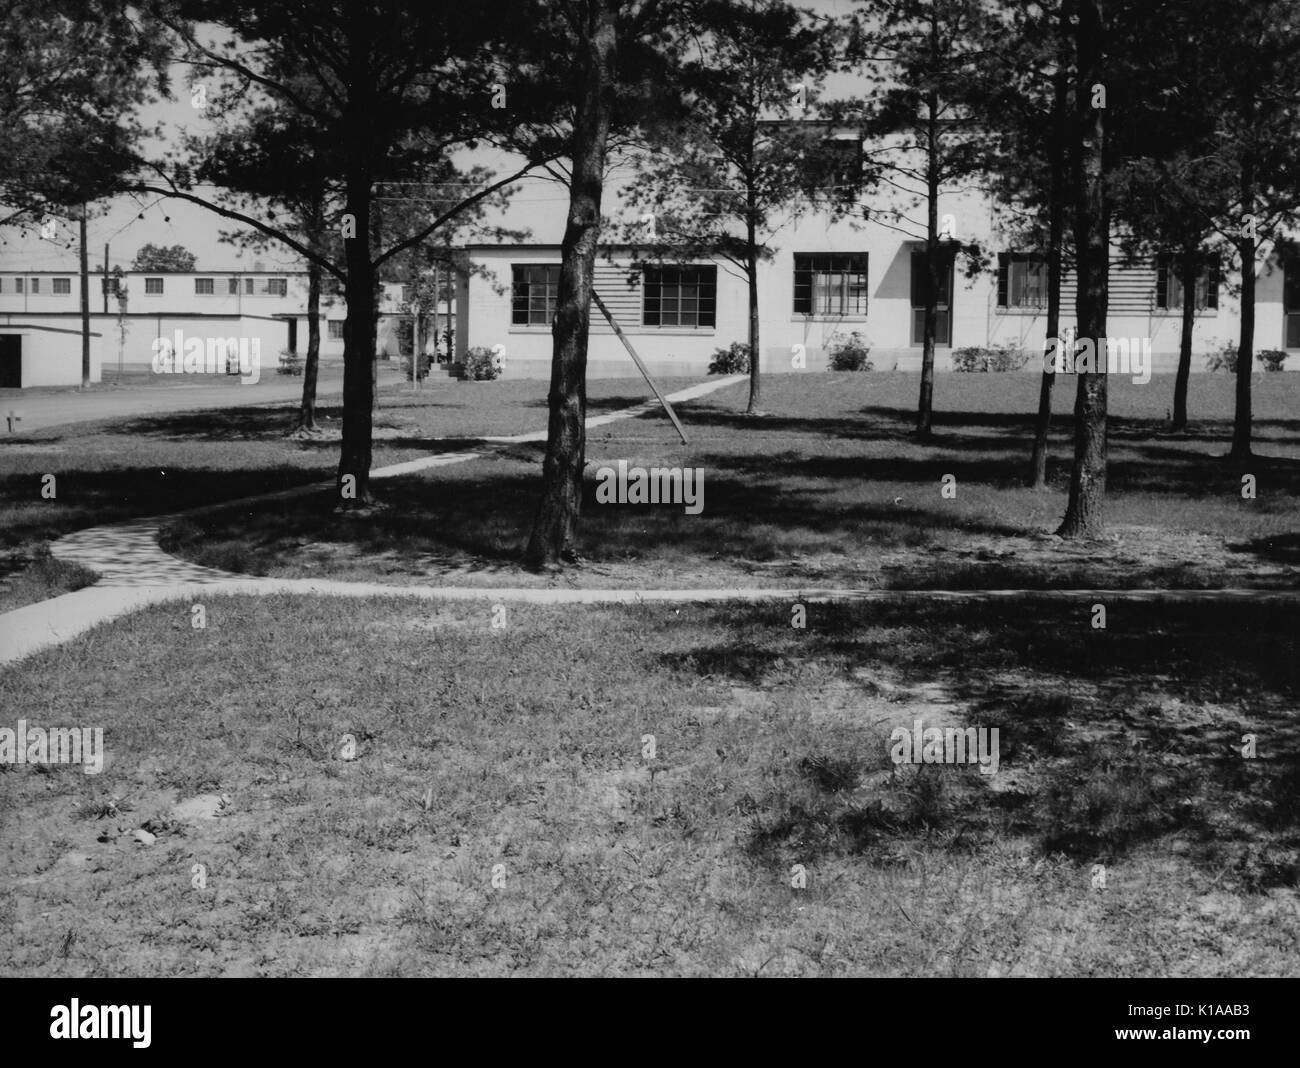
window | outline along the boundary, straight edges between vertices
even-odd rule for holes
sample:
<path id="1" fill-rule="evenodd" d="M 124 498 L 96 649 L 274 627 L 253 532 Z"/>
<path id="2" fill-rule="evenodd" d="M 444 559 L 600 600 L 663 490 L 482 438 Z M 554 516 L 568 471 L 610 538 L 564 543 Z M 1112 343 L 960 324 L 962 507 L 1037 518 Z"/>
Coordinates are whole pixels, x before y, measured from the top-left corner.
<path id="1" fill-rule="evenodd" d="M 937 346 L 951 346 L 951 304 L 955 259 L 951 252 L 941 249 L 939 253 L 946 262 L 941 264 L 939 274 L 939 291 L 937 295 L 938 314 L 935 341 Z M 927 289 L 927 275 L 924 249 L 915 249 L 912 254 L 911 297 L 913 311 L 912 322 L 912 345 L 923 345 L 924 335 L 925 297 Z"/>
<path id="2" fill-rule="evenodd" d="M 863 144 L 858 138 L 832 138 L 824 141 L 822 146 L 826 162 L 825 182 L 833 191 L 841 196 L 850 195 L 861 188 L 863 175 Z"/>
<path id="3" fill-rule="evenodd" d="M 327 334 L 329 339 L 336 340 L 343 339 L 345 322 L 344 320 L 329 320 L 327 323 Z"/>
<path id="4" fill-rule="evenodd" d="M 69 295 L 71 292 L 70 278 L 55 278 L 52 283 L 53 287 L 53 293 L 56 295 Z"/>
<path id="5" fill-rule="evenodd" d="M 239 291 L 239 279 L 236 277 L 232 277 L 227 280 L 227 289 L 228 295 L 238 295 Z"/>
<path id="6" fill-rule="evenodd" d="M 214 285 L 214 280 L 211 278 L 194 278 L 194 291 L 196 295 L 214 295 L 215 290 Z"/>
<path id="7" fill-rule="evenodd" d="M 117 296 L 119 292 L 121 280 L 116 276 L 109 276 L 101 279 L 102 294 L 110 296 Z"/>
<path id="8" fill-rule="evenodd" d="M 1038 255 L 1009 252 L 999 254 L 997 301 L 999 307 L 1010 308 L 1035 309 L 1045 308 L 1047 301 L 1047 265 L 1045 259 Z"/>
<path id="9" fill-rule="evenodd" d="M 867 312 L 867 254 L 794 254 L 794 315 L 866 316 Z"/>
<path id="10" fill-rule="evenodd" d="M 24 279 L 20 277 L 15 279 L 15 293 L 24 293 Z"/>
<path id="11" fill-rule="evenodd" d="M 678 268 L 645 268 L 644 276 L 643 326 L 715 327 L 716 323 L 716 267 L 709 266 Z"/>
<path id="12" fill-rule="evenodd" d="M 554 317 L 560 272 L 560 265 L 537 265 L 519 266 L 512 266 L 512 325 L 549 325 Z"/>
<path id="13" fill-rule="evenodd" d="M 287 297 L 287 279 L 283 278 L 272 278 L 267 280 L 266 285 L 266 290 L 269 295 L 283 297 Z"/>
<path id="14" fill-rule="evenodd" d="M 1183 287 L 1179 276 L 1178 257 L 1173 254 L 1161 254 L 1157 259 L 1156 308 L 1174 310 L 1183 308 Z M 1195 306 L 1197 311 L 1217 309 L 1219 281 L 1219 264 L 1212 261 L 1202 264 L 1196 281 Z"/>
<path id="15" fill-rule="evenodd" d="M 403 284 L 400 288 L 400 302 L 409 304 L 412 299 L 412 286 L 408 284 Z"/>
<path id="16" fill-rule="evenodd" d="M 244 278 L 244 289 L 245 295 L 250 295 L 254 294 L 255 284 L 255 280 L 252 278 Z"/>
<path id="17" fill-rule="evenodd" d="M 30 291 L 32 294 L 36 294 L 40 292 L 40 278 L 32 278 L 30 281 Z"/>
<path id="18" fill-rule="evenodd" d="M 145 278 L 145 294 L 162 294 L 164 291 L 164 279 L 159 277 L 154 278 Z"/>

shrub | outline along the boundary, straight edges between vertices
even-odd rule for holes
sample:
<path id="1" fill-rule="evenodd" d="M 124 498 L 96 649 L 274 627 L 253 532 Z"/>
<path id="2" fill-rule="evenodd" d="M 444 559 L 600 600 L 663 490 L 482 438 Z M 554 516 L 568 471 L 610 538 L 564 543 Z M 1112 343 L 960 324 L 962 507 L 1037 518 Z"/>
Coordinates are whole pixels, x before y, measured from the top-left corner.
<path id="1" fill-rule="evenodd" d="M 279 351 L 279 362 L 277 368 L 277 373 L 283 375 L 302 375 L 302 362 L 299 353 L 285 349 Z"/>
<path id="2" fill-rule="evenodd" d="M 497 378 L 501 375 L 503 368 L 503 358 L 484 346 L 476 346 L 466 350 L 462 363 L 465 378 L 476 381 L 492 380 Z"/>
<path id="3" fill-rule="evenodd" d="M 1265 372 L 1280 372 L 1284 370 L 1284 363 L 1288 354 L 1283 350 L 1265 350 L 1256 354 L 1256 358 L 1263 363 Z"/>
<path id="4" fill-rule="evenodd" d="M 986 347 L 968 347 L 954 350 L 952 354 L 952 364 L 955 371 L 971 373 L 1017 371 L 1023 368 L 1030 359 L 1030 354 L 1026 351 L 1010 345 L 998 345 Z"/>
<path id="5" fill-rule="evenodd" d="M 717 348 L 709 365 L 708 374 L 739 374 L 748 373 L 750 369 L 750 350 L 747 343 L 733 342 L 728 348 Z"/>
<path id="6" fill-rule="evenodd" d="M 1233 342 L 1224 342 L 1216 349 L 1210 351 L 1206 356 L 1206 367 L 1208 371 L 1215 372 L 1225 371 L 1229 373 L 1236 373 L 1238 346 Z"/>
<path id="7" fill-rule="evenodd" d="M 427 378 L 432 358 L 428 353 L 420 353 L 417 373 L 420 379 Z M 412 355 L 402 355 L 400 366 L 403 379 L 409 382 L 411 377 L 412 361 Z"/>
<path id="8" fill-rule="evenodd" d="M 827 347 L 830 367 L 836 371 L 870 371 L 874 366 L 869 358 L 870 346 L 861 333 L 855 331 L 846 336 L 836 335 L 832 337 Z"/>

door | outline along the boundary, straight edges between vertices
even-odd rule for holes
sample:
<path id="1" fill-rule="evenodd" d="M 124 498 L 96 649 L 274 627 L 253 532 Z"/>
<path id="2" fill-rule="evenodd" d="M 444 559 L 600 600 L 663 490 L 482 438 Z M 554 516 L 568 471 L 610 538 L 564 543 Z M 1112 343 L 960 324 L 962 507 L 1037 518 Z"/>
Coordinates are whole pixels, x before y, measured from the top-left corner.
<path id="1" fill-rule="evenodd" d="M 940 266 L 940 286 L 936 327 L 936 346 L 951 347 L 951 301 L 953 289 L 955 261 L 951 254 L 941 248 L 938 255 L 947 256 L 947 263 Z M 912 320 L 911 345 L 922 345 L 924 336 L 925 288 L 925 253 L 923 249 L 915 249 L 912 255 L 911 288 Z"/>
<path id="2" fill-rule="evenodd" d="M 288 351 L 295 354 L 298 350 L 298 322 L 297 318 L 292 318 L 288 320 Z"/>
<path id="3" fill-rule="evenodd" d="M 0 335 L 0 388 L 22 388 L 22 338 L 18 335 Z"/>
<path id="4" fill-rule="evenodd" d="M 1300 348 L 1300 261 L 1290 260 L 1284 264 L 1284 348 L 1289 349 Z"/>

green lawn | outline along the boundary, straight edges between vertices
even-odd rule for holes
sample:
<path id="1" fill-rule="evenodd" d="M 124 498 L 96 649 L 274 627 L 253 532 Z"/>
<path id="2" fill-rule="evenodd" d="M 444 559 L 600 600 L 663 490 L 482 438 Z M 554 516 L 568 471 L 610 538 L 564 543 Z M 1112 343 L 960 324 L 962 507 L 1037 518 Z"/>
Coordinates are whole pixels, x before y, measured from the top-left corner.
<path id="1" fill-rule="evenodd" d="M 48 545 L 60 536 L 82 528 L 138 516 L 157 515 L 334 477 L 338 461 L 339 405 L 322 405 L 318 412 L 324 433 L 319 440 L 299 441 L 285 435 L 295 424 L 296 404 L 163 414 L 71 425 L 0 437 L 0 612 L 83 586 L 91 576 L 48 559 Z M 416 394 L 399 385 L 385 388 L 376 422 L 375 467 L 468 447 L 470 435 L 508 435 L 545 428 L 545 382 L 459 383 L 442 378 Z M 589 390 L 595 412 L 643 402 L 646 396 L 644 383 L 594 381 Z M 42 475 L 55 474 L 56 499 L 41 497 Z M 682 388 L 688 380 L 676 380 L 668 388 Z"/>
<path id="2" fill-rule="evenodd" d="M 1050 536 L 1066 508 L 1072 418 L 1057 415 L 1047 492 L 1032 492 L 1022 485 L 1039 379 L 1030 374 L 942 374 L 936 383 L 936 439 L 922 446 L 909 436 L 917 382 L 914 374 L 771 375 L 764 387 L 765 419 L 745 418 L 743 385 L 680 406 L 691 444 L 683 446 L 660 412 L 598 428 L 588 436 L 588 474 L 579 549 L 587 564 L 563 580 L 581 585 L 640 587 L 649 580 L 668 586 L 1056 587 L 1295 587 L 1300 573 L 1300 418 L 1300 375 L 1259 375 L 1255 410 L 1258 459 L 1243 467 L 1222 462 L 1232 414 L 1232 384 L 1226 375 L 1198 375 L 1192 381 L 1192 432 L 1173 436 L 1163 431 L 1172 380 L 1158 377 L 1143 387 L 1112 377 L 1108 514 L 1114 537 L 1099 546 L 1068 546 Z M 484 458 L 376 484 L 384 510 L 361 521 L 338 521 L 330 491 L 250 514 L 247 507 L 176 522 L 164 532 L 165 548 L 206 565 L 249 574 L 423 583 L 542 585 L 554 580 L 526 573 L 518 565 L 534 514 L 543 445 L 489 448 Z M 607 505 L 596 501 L 596 471 L 621 459 L 633 466 L 692 466 L 704 470 L 704 511 L 691 516 L 679 505 Z M 394 411 L 418 421 L 431 449 L 452 445 L 443 408 L 416 400 Z M 484 434 L 499 433 L 496 393 L 505 383 L 468 386 Z M 1060 379 L 1057 410 L 1071 405 L 1073 380 Z M 1242 499 L 1242 474 L 1256 478 L 1256 499 Z M 941 492 L 946 475 L 955 477 L 955 498 Z M 639 399 L 630 389 L 615 406 Z M 534 426 L 544 419 L 539 396 Z"/>
<path id="3" fill-rule="evenodd" d="M 1113 606 L 1107 630 L 1092 631 L 1086 606 L 918 609 L 808 606 L 807 628 L 792 628 L 790 606 L 620 609 L 508 607 L 504 629 L 492 629 L 492 607 L 381 600 L 208 598 L 206 630 L 193 630 L 188 603 L 152 608 L 0 672 L 8 720 L 104 727 L 105 771 L 0 765 L 0 958 L 11 975 L 579 974 L 1236 976 L 1299 972 L 1300 753 L 1294 718 L 1300 678 L 1295 611 L 1208 607 L 1178 611 Z M 915 721 L 1000 728 L 998 774 L 959 765 L 894 766 L 888 735 Z M 1242 735 L 1257 736 L 1257 757 L 1242 758 Z M 146 846 L 131 839 L 142 826 L 157 838 Z"/>

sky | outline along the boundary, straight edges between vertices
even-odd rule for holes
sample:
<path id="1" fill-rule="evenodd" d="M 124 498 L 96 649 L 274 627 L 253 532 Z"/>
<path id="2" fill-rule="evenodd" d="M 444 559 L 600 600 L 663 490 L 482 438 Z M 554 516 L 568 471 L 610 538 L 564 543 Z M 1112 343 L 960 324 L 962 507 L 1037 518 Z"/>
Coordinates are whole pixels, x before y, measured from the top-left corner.
<path id="1" fill-rule="evenodd" d="M 274 244 L 255 254 L 220 240 L 220 232 L 238 226 L 197 205 L 151 195 L 122 197 L 97 205 L 87 224 L 90 271 L 103 269 L 108 244 L 108 267 L 128 268 L 143 245 L 182 245 L 197 256 L 197 269 L 217 273 L 230 270 L 291 269 L 301 266 L 297 255 L 287 248 Z M 37 225 L 0 227 L 0 271 L 76 271 L 78 267 L 78 238 L 76 221 L 56 218 L 53 239 L 43 238 Z M 515 229 L 531 229 L 530 241 L 558 244 L 562 236 L 568 194 L 562 185 L 542 177 L 521 179 L 503 216 L 492 220 Z M 212 129 L 204 109 L 194 108 L 186 67 L 176 64 L 171 71 L 172 100 L 161 100 L 141 111 L 144 125 L 163 124 L 165 137 L 151 146 L 157 156 L 173 151 L 180 133 L 204 134 Z M 823 15 L 842 16 L 853 10 L 852 0 L 803 0 L 802 5 Z M 482 150 L 462 156 L 462 160 L 504 171 L 510 160 L 501 152 Z M 631 172 L 625 167 L 613 169 L 607 205 L 616 203 L 617 189 Z M 846 92 L 847 81 L 836 77 L 827 82 L 827 96 Z"/>

